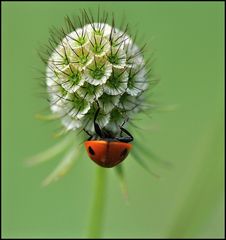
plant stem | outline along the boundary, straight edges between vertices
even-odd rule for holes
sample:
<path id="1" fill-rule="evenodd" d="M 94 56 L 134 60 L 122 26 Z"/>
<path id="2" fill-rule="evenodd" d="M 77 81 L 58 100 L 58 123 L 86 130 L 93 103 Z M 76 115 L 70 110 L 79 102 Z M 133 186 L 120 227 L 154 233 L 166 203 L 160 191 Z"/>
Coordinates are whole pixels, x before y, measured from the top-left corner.
<path id="1" fill-rule="evenodd" d="M 88 231 L 88 237 L 91 238 L 99 238 L 101 237 L 103 221 L 103 218 L 105 206 L 106 193 L 105 195 L 106 187 L 106 169 L 105 169 L 101 167 L 97 167 L 96 172 L 95 186 L 94 190 L 94 194 L 91 211 L 90 220 Z"/>

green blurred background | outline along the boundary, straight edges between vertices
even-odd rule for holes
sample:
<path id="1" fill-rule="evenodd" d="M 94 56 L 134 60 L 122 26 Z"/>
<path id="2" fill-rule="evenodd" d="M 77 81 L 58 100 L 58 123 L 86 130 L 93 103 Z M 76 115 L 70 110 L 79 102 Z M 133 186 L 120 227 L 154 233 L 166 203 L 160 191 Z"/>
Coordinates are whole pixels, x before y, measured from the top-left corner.
<path id="1" fill-rule="evenodd" d="M 92 200 L 95 166 L 84 154 L 67 176 L 60 181 L 45 188 L 40 187 L 41 181 L 50 173 L 60 159 L 58 158 L 34 168 L 25 168 L 24 159 L 50 147 L 56 142 L 52 135 L 60 125 L 35 120 L 34 115 L 49 106 L 47 102 L 37 94 L 40 90 L 38 80 L 33 79 L 39 75 L 32 68 L 43 68 L 35 50 L 43 43 L 47 43 L 49 27 L 64 25 L 64 15 L 79 15 L 79 8 L 102 9 L 114 12 L 117 20 L 124 17 L 140 34 L 153 49 L 156 59 L 154 68 L 161 80 L 154 90 L 153 98 L 164 105 L 176 105 L 175 111 L 154 113 L 151 119 L 143 117 L 135 123 L 145 128 L 152 128 L 149 132 L 141 130 L 142 140 L 149 148 L 163 159 L 171 161 L 174 167 L 169 170 L 163 169 L 150 159 L 146 159 L 150 164 L 151 169 L 161 175 L 160 179 L 151 176 L 129 157 L 124 163 L 129 192 L 129 205 L 124 202 L 114 170 L 108 170 L 107 203 L 105 212 L 103 236 L 117 238 L 122 237 L 179 238 L 223 238 L 224 230 L 224 101 L 224 3 L 218 2 L 197 3 L 193 2 L 159 2 L 49 2 L 29 3 L 3 2 L 2 6 L 3 34 L 2 110 L 3 116 L 2 127 L 3 131 L 2 136 L 2 187 L 3 199 L 2 203 L 3 237 L 49 237 L 53 238 L 80 237 L 86 236 L 90 207 Z"/>

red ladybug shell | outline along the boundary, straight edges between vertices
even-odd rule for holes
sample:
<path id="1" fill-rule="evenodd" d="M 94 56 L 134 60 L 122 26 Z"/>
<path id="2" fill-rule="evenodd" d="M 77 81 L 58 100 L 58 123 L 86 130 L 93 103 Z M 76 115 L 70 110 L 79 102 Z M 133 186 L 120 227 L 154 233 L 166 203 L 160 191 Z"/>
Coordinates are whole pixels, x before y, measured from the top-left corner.
<path id="1" fill-rule="evenodd" d="M 129 152 L 132 147 L 132 144 L 118 141 L 95 140 L 90 140 L 85 142 L 85 147 L 90 158 L 96 163 L 101 166 L 106 168 L 110 168 L 115 166 L 123 161 L 127 156 Z"/>

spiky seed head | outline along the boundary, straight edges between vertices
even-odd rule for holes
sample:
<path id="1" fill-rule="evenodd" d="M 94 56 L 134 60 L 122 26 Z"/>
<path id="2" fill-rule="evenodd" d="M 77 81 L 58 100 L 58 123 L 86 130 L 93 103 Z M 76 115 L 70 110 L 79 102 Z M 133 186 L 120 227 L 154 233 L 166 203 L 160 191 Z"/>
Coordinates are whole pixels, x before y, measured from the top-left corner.
<path id="1" fill-rule="evenodd" d="M 142 49 L 138 47 L 128 33 L 120 30 L 113 25 L 111 26 L 105 22 L 93 22 L 86 16 L 89 20 L 87 24 L 82 25 L 76 28 L 68 17 L 67 22 L 71 30 L 67 33 L 63 30 L 60 31 L 59 43 L 53 50 L 47 62 L 46 73 L 46 83 L 52 112 L 59 115 L 62 123 L 66 130 L 73 130 L 83 128 L 90 133 L 94 133 L 93 121 L 97 106 L 101 108 L 98 116 L 97 121 L 101 128 L 105 128 L 113 133 L 117 135 L 120 130 L 119 126 L 124 122 L 126 118 L 131 118 L 133 114 L 140 111 L 143 99 L 141 94 L 148 88 L 148 76 Z"/>

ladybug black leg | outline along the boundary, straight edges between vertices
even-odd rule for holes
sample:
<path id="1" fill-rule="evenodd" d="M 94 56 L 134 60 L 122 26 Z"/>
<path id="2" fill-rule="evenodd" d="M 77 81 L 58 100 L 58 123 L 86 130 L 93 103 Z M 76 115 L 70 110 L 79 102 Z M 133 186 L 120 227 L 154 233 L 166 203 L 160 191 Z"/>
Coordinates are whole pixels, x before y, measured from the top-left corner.
<path id="1" fill-rule="evenodd" d="M 122 137 L 122 134 L 123 132 L 121 128 L 123 127 L 126 122 L 128 122 L 128 118 L 125 120 L 124 120 L 122 124 L 119 128 L 121 129 L 120 133 L 120 137 Z"/>
<path id="2" fill-rule="evenodd" d="M 91 140 L 93 136 L 86 130 L 84 129 L 83 128 L 84 132 L 86 132 L 87 135 L 89 135 L 88 141 Z"/>
<path id="3" fill-rule="evenodd" d="M 129 136 L 127 137 L 116 137 L 115 139 L 119 141 L 128 143 L 129 142 L 133 141 L 134 137 L 133 139 L 132 133 L 131 135 L 127 130 L 122 127 L 120 127 L 121 131 L 127 134 Z"/>
<path id="4" fill-rule="evenodd" d="M 95 114 L 94 119 L 94 125 L 95 131 L 98 136 L 102 138 L 103 136 L 102 132 L 99 126 L 96 122 L 96 120 L 100 110 L 100 108 L 98 108 Z"/>
<path id="5" fill-rule="evenodd" d="M 130 141 L 134 141 L 132 140 L 134 139 L 131 133 L 127 130 L 122 127 L 120 127 L 121 131 L 125 133 L 129 136 Z"/>

